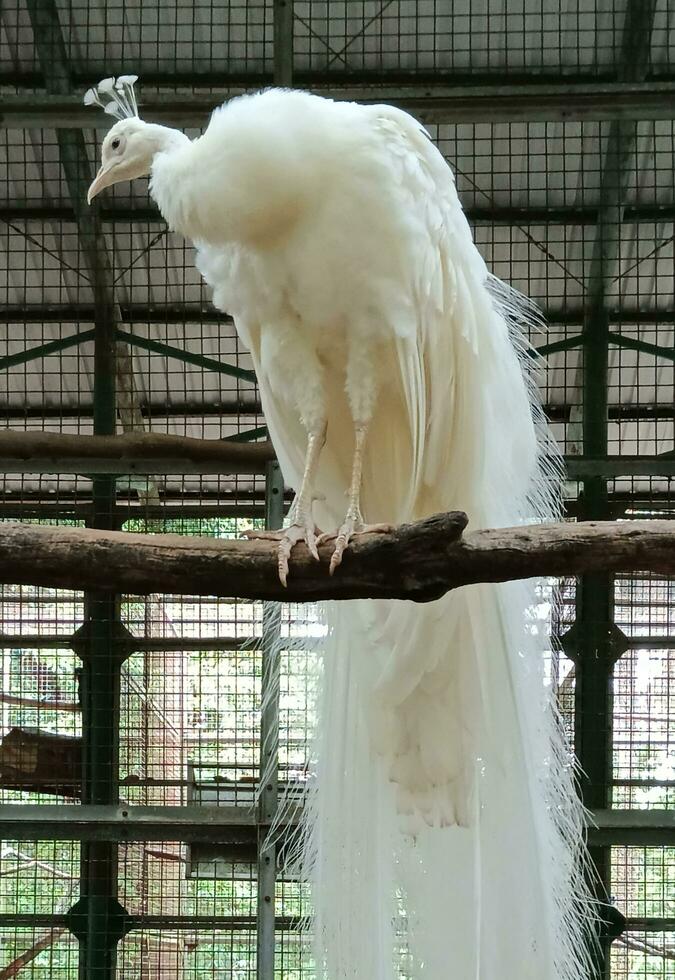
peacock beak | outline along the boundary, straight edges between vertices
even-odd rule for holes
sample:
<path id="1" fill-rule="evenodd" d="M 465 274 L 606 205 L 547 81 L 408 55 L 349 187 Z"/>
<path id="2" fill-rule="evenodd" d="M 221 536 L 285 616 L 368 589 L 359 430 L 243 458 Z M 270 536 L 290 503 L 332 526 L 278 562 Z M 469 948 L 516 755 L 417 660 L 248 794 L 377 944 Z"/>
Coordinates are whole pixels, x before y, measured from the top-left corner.
<path id="1" fill-rule="evenodd" d="M 106 187 L 111 185 L 116 181 L 113 173 L 116 163 L 112 163 L 105 166 L 101 166 L 94 180 L 90 186 L 87 195 L 87 203 L 90 205 L 94 197 L 102 190 Z"/>

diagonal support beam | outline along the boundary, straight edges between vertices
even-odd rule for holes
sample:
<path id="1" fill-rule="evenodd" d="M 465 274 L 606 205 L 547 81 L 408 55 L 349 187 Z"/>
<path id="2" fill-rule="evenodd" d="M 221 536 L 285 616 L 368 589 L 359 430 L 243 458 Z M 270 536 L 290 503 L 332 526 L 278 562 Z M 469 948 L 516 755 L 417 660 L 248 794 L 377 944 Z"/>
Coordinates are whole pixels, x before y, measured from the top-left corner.
<path id="1" fill-rule="evenodd" d="M 88 210 L 84 197 L 92 176 L 82 131 L 65 129 L 57 134 L 61 161 L 78 228 L 80 247 L 94 295 L 94 431 L 98 437 L 116 434 L 117 387 L 127 425 L 133 425 L 133 384 L 129 349 L 120 349 L 116 336 L 119 320 L 110 262 L 98 212 Z M 85 624 L 88 636 L 81 649 L 80 694 L 82 705 L 83 746 L 82 757 L 82 800 L 88 804 L 117 804 L 119 797 L 119 706 L 122 660 L 115 648 L 116 627 L 120 627 L 118 598 L 104 582 L 98 591 L 89 590 L 85 596 Z M 113 842 L 90 842 L 82 846 L 80 864 L 80 898 L 69 911 L 67 925 L 79 940 L 79 980 L 113 980 L 116 973 L 117 945 L 124 932 L 125 913 L 117 901 L 118 881 L 118 850 Z M 70 74 L 67 54 L 55 0 L 26 0 L 36 49 L 51 94 L 67 94 L 70 90 Z M 115 477 L 101 476 L 92 479 L 92 510 L 90 521 L 95 528 L 110 528 L 114 522 Z"/>
<path id="2" fill-rule="evenodd" d="M 108 345 L 97 344 L 96 358 L 105 357 L 108 363 L 101 377 L 106 375 L 111 397 L 116 397 L 117 409 L 124 431 L 143 429 L 144 422 L 134 384 L 131 352 L 127 344 L 116 342 L 114 332 L 121 324 L 121 316 L 115 296 L 113 274 L 99 209 L 96 203 L 91 207 L 86 202 L 86 191 L 93 178 L 82 130 L 78 128 L 57 129 L 60 158 L 78 231 L 83 258 L 94 295 L 94 320 L 100 335 L 108 338 Z M 56 7 L 53 0 L 27 0 L 38 57 L 45 74 L 47 91 L 50 96 L 66 96 L 72 91 L 67 51 Z M 109 367 L 114 359 L 115 372 L 110 374 Z"/>
<path id="3" fill-rule="evenodd" d="M 96 343 L 95 361 L 106 360 L 105 368 L 97 372 L 108 390 L 100 393 L 99 403 L 115 401 L 115 373 L 109 370 L 115 359 L 114 332 L 119 323 L 119 313 L 114 296 L 112 271 L 99 213 L 96 206 L 90 209 L 86 203 L 86 191 L 93 177 L 87 154 L 84 137 L 81 129 L 58 129 L 57 136 L 61 162 L 77 225 L 83 258 L 94 295 L 94 320 L 99 339 L 105 336 L 107 343 Z M 55 4 L 50 0 L 27 0 L 36 49 L 47 80 L 47 89 L 50 96 L 69 95 L 71 88 L 67 52 Z M 110 421 L 99 420 L 104 429 L 110 430 Z M 99 425 L 97 431 L 104 434 Z"/>

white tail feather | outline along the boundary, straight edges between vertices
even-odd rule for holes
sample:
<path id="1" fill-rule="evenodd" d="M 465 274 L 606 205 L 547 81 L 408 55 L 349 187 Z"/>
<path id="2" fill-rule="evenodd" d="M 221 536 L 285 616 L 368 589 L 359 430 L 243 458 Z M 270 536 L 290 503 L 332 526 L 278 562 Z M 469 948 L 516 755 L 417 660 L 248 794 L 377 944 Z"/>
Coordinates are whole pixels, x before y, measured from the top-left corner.
<path id="1" fill-rule="evenodd" d="M 575 793 L 573 767 L 543 675 L 543 656 L 548 643 L 537 582 L 465 587 L 432 604 L 349 602 L 329 607 L 314 757 L 298 844 L 300 872 L 312 882 L 317 959 L 331 980 L 390 980 L 397 970 L 419 980 L 583 980 L 589 973 L 587 933 L 592 905 L 584 877 L 583 811 Z M 474 244 L 446 163 L 413 119 L 393 107 L 335 105 L 301 93 L 272 92 L 229 106 L 214 117 L 201 148 L 235 146 L 247 164 L 235 173 L 255 181 L 251 212 L 279 215 L 287 172 L 302 216 L 284 246 L 248 250 L 217 243 L 200 245 L 198 263 L 220 307 L 233 313 L 239 334 L 252 352 L 265 416 L 286 481 L 297 490 L 302 477 L 305 434 L 298 414 L 298 392 L 307 377 L 321 377 L 328 431 L 315 490 L 324 497 L 316 508 L 317 523 L 328 530 L 341 524 L 351 465 L 353 432 L 345 387 L 344 351 L 330 339 L 359 342 L 364 319 L 378 348 L 377 392 L 364 469 L 362 504 L 366 520 L 408 521 L 444 510 L 465 509 L 473 527 L 504 526 L 558 516 L 561 466 L 546 427 L 531 376 L 533 361 L 523 338 L 534 312 L 518 295 L 490 278 Z M 224 179 L 209 201 L 228 229 L 242 192 L 217 160 Z M 302 147 L 302 160 L 279 166 L 269 147 Z M 321 195 L 301 202 L 307 174 L 317 177 Z M 257 169 L 270 158 L 274 172 Z M 284 362 L 284 343 L 294 356 Z"/>
<path id="2" fill-rule="evenodd" d="M 393 970 L 432 980 L 576 980 L 588 975 L 592 904 L 585 878 L 584 812 L 575 792 L 573 764 L 543 672 L 548 630 L 537 608 L 546 604 L 535 581 L 464 588 L 432 604 L 354 602 L 331 607 L 313 777 L 309 784 L 297 854 L 303 874 L 312 881 L 317 951 L 330 980 L 356 977 L 391 978 Z M 504 486 L 505 500 L 463 501 L 467 511 L 512 520 L 557 517 L 560 461 L 537 401 L 533 381 L 527 381 L 540 447 L 534 476 L 516 514 Z M 535 363 L 521 332 L 531 313 L 515 293 L 492 281 L 496 315 L 508 323 L 527 377 Z M 490 437 L 473 428 L 466 432 L 466 439 L 485 438 L 488 452 L 495 451 L 499 432 Z M 397 895 L 405 912 L 397 918 Z"/>

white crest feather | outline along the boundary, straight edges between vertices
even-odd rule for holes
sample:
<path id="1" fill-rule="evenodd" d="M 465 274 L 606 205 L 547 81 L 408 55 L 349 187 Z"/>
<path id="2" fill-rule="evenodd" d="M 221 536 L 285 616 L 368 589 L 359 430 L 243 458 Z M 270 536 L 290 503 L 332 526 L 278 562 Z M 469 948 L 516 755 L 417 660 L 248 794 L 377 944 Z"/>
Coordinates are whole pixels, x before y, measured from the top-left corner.
<path id="1" fill-rule="evenodd" d="M 137 75 L 130 74 L 116 77 L 109 77 L 104 79 L 94 88 L 88 89 L 83 98 L 84 104 L 88 106 L 95 105 L 101 108 L 108 114 L 120 120 L 126 118 L 138 117 L 138 107 L 133 84 L 139 79 Z"/>

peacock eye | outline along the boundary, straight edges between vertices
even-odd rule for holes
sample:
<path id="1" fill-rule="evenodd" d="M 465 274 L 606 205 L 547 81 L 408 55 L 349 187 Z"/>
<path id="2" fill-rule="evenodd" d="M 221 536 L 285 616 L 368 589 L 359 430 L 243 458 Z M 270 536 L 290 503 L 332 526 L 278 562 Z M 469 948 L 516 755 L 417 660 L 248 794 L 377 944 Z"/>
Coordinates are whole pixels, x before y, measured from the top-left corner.
<path id="1" fill-rule="evenodd" d="M 116 138 L 111 142 L 111 147 L 113 150 L 117 150 L 119 148 L 120 144 L 120 138 Z"/>

